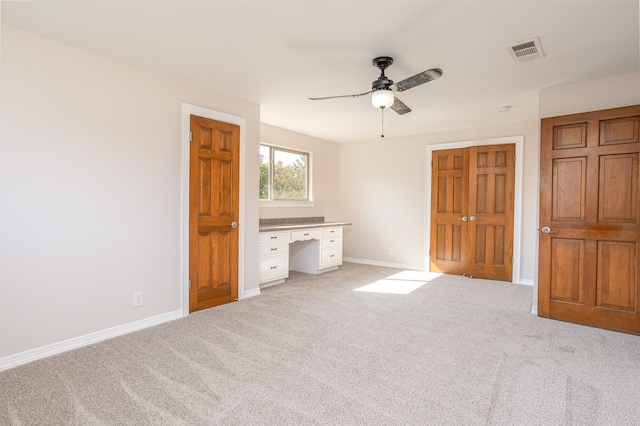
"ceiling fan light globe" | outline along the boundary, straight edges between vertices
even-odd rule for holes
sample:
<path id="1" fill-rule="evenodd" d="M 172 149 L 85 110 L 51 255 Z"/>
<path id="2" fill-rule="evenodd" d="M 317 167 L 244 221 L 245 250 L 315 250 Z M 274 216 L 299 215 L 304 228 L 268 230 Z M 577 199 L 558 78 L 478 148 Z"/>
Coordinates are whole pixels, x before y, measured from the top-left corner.
<path id="1" fill-rule="evenodd" d="M 371 95 L 372 106 L 376 108 L 388 108 L 392 106 L 394 102 L 395 98 L 394 92 L 391 90 L 380 89 L 382 90 L 375 90 Z"/>

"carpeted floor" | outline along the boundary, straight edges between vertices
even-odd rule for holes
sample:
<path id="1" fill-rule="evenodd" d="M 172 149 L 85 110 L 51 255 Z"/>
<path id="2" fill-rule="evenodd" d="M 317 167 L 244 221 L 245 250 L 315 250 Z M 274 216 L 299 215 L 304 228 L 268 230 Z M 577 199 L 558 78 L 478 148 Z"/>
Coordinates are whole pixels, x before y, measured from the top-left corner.
<path id="1" fill-rule="evenodd" d="M 640 424 L 640 337 L 537 318 L 531 314 L 532 287 L 453 276 L 435 276 L 347 263 L 338 271 L 317 276 L 293 273 L 286 284 L 262 290 L 262 296 L 189 315 L 189 317 L 35 362 L 0 373 L 0 425 L 296 425 L 319 424 L 350 425 L 487 424 L 534 425 L 582 424 L 623 425 Z"/>

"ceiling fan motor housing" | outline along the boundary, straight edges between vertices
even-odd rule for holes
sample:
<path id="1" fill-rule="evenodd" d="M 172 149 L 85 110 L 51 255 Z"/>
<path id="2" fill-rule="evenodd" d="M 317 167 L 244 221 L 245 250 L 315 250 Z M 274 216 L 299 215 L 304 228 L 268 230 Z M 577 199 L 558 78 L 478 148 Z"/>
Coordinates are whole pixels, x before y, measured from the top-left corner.
<path id="1" fill-rule="evenodd" d="M 372 82 L 372 89 L 375 90 L 387 90 L 394 82 L 386 77 L 382 77 Z"/>

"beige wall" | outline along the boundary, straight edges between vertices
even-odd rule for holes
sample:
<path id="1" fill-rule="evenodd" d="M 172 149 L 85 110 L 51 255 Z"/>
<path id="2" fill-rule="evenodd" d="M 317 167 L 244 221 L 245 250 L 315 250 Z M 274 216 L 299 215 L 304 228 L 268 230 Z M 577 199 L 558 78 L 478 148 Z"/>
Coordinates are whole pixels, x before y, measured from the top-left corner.
<path id="1" fill-rule="evenodd" d="M 326 220 L 339 221 L 343 220 L 338 211 L 339 191 L 339 174 L 338 170 L 340 146 L 336 143 L 323 140 L 302 134 L 264 124 L 261 124 L 261 143 L 308 152 L 312 153 L 312 177 L 313 207 L 260 207 L 260 218 L 291 217 L 303 217 L 324 216 Z"/>
<path id="2" fill-rule="evenodd" d="M 0 358 L 128 324 L 139 323 L 173 313 L 180 314 L 181 270 L 181 104 L 186 103 L 246 118 L 245 169 L 240 172 L 246 185 L 244 236 L 245 290 L 258 289 L 258 185 L 259 105 L 223 96 L 201 87 L 195 87 L 5 26 L 2 27 L 2 177 Z M 132 309 L 133 292 L 144 291 L 144 307 Z"/>
<path id="3" fill-rule="evenodd" d="M 544 118 L 586 112 L 640 104 L 640 73 L 633 73 L 613 77 L 587 81 L 542 89 L 539 94 L 539 117 Z"/>

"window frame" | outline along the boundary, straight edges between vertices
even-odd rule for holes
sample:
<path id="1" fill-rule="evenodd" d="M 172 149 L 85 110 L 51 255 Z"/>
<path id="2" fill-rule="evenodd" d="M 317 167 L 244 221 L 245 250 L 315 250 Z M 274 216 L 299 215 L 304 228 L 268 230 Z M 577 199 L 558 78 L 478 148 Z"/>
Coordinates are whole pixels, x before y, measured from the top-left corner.
<path id="1" fill-rule="evenodd" d="M 267 147 L 269 150 L 268 164 L 269 168 L 269 183 L 268 194 L 269 198 L 265 199 L 261 198 L 259 200 L 261 207 L 314 207 L 312 184 L 313 153 L 287 147 L 260 142 L 260 147 Z M 307 199 L 274 199 L 272 193 L 274 177 L 274 150 L 297 155 L 306 156 L 307 160 L 306 175 L 306 185 Z"/>

